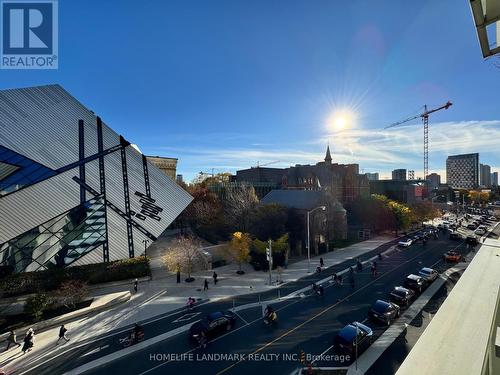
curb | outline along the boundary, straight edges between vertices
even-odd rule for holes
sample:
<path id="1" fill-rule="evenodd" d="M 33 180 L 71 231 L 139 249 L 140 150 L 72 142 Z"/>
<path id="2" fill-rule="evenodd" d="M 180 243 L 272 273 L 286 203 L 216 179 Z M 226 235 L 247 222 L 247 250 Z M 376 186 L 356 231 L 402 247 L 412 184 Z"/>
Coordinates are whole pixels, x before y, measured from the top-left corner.
<path id="1" fill-rule="evenodd" d="M 81 309 L 59 316 L 24 327 L 16 329 L 16 331 L 26 332 L 31 327 L 38 333 L 42 332 L 60 325 L 60 324 L 67 323 L 85 316 L 103 311 L 118 304 L 128 301 L 131 297 L 131 293 L 127 291 L 128 292 L 118 292 L 119 295 L 104 304 L 96 306 L 91 305 L 85 308 Z M 0 336 L 0 341 L 5 341 L 10 333 L 5 333 Z"/>
<path id="2" fill-rule="evenodd" d="M 95 290 L 103 289 L 109 287 L 125 285 L 130 285 L 132 290 L 135 279 L 136 278 L 132 278 L 132 279 L 123 280 L 105 283 L 96 284 L 92 285 L 89 285 L 88 288 L 90 291 Z M 150 277 L 144 276 L 146 277 L 137 278 L 138 282 L 141 282 L 150 281 Z"/>

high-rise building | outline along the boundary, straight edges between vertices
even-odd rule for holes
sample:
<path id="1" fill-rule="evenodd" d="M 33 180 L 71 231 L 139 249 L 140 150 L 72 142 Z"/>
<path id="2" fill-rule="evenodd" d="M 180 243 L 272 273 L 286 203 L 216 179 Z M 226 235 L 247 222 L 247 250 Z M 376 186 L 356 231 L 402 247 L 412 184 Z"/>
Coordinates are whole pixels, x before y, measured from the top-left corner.
<path id="1" fill-rule="evenodd" d="M 369 181 L 370 180 L 374 181 L 379 180 L 379 173 L 377 172 L 375 173 L 365 173 L 365 174 Z"/>
<path id="2" fill-rule="evenodd" d="M 446 163 L 447 184 L 456 189 L 462 188 L 465 189 L 473 189 L 478 187 L 479 183 L 479 153 L 472 153 L 470 154 L 465 154 L 448 156 Z"/>
<path id="3" fill-rule="evenodd" d="M 494 186 L 498 186 L 498 172 L 494 172 L 490 174 L 491 181 L 491 185 Z"/>
<path id="4" fill-rule="evenodd" d="M 61 87 L 57 85 L 0 91 L 0 264 L 11 268 L 16 272 L 45 270 L 51 268 L 105 262 L 138 256 L 144 253 L 144 244 L 153 242 L 163 232 L 191 201 L 192 197 L 151 163 L 127 141 L 105 124 Z"/>
<path id="5" fill-rule="evenodd" d="M 396 169 L 392 171 L 392 180 L 396 180 L 403 181 L 407 180 L 407 170 L 405 169 Z"/>
<path id="6" fill-rule="evenodd" d="M 488 165 L 484 164 L 480 164 L 480 185 L 487 188 L 492 186 L 491 185 L 491 167 Z"/>
<path id="7" fill-rule="evenodd" d="M 431 189 L 435 189 L 438 188 L 441 182 L 441 177 L 439 174 L 435 173 L 432 173 L 427 176 L 427 180 L 429 181 L 430 187 Z"/>

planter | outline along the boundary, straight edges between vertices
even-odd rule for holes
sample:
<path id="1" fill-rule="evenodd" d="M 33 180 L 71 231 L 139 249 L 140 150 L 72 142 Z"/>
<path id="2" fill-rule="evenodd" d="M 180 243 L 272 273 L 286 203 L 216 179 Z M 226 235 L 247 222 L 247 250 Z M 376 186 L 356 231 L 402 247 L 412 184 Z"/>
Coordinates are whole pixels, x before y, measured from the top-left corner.
<path id="1" fill-rule="evenodd" d="M 185 279 L 185 282 L 191 283 L 192 282 L 196 279 L 192 277 L 189 277 Z"/>
<path id="2" fill-rule="evenodd" d="M 241 275 L 245 274 L 245 271 L 241 270 L 239 270 L 235 272 L 239 275 Z"/>

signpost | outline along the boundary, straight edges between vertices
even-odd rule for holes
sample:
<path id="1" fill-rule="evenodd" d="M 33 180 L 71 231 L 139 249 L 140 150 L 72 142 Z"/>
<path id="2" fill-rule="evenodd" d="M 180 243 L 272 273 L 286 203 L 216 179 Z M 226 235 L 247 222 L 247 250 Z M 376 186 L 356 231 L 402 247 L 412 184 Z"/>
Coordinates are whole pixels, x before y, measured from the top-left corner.
<path id="1" fill-rule="evenodd" d="M 272 285 L 272 267 L 273 263 L 272 252 L 272 241 L 270 238 L 268 242 L 269 246 L 270 247 L 266 248 L 266 258 L 269 264 L 269 285 Z"/>

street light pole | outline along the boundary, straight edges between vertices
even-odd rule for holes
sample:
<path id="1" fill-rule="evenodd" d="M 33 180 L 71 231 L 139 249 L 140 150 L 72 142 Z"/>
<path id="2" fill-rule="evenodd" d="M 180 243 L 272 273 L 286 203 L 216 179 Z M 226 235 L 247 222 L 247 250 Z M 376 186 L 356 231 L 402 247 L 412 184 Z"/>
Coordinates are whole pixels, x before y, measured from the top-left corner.
<path id="1" fill-rule="evenodd" d="M 314 212 L 316 210 L 320 209 L 324 211 L 326 210 L 326 206 L 319 206 L 307 212 L 307 242 L 308 262 L 308 268 L 307 273 L 310 273 L 310 265 L 311 261 L 310 254 L 310 214 Z"/>

